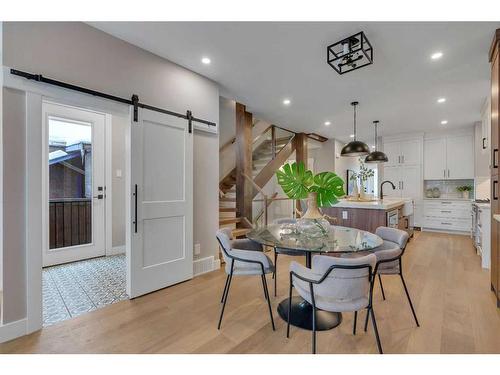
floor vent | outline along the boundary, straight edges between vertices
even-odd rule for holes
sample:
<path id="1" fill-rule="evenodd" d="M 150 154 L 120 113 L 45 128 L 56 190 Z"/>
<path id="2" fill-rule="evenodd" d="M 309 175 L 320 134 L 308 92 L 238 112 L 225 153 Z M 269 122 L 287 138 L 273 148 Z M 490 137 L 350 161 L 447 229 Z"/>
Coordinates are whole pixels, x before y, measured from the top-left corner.
<path id="1" fill-rule="evenodd" d="M 199 259 L 193 261 L 193 272 L 194 276 L 196 276 L 216 270 L 221 267 L 220 266 L 220 260 L 215 260 L 214 256 L 210 256 L 205 258 Z"/>

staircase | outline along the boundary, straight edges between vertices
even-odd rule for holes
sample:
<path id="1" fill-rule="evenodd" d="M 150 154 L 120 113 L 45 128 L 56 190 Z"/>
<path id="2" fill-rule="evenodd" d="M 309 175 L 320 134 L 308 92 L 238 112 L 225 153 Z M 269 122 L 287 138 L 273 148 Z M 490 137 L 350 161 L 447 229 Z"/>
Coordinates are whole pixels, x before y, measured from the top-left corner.
<path id="1" fill-rule="evenodd" d="M 219 227 L 228 227 L 232 229 L 233 238 L 243 237 L 253 228 L 253 224 L 245 218 L 237 217 L 236 214 L 236 168 L 234 168 L 219 182 Z M 293 133 L 284 134 L 278 138 L 272 136 L 272 132 L 276 133 L 271 125 L 260 135 L 254 139 L 252 157 L 252 178 L 255 178 L 263 169 L 267 167 L 281 149 L 291 141 L 294 135 Z"/>

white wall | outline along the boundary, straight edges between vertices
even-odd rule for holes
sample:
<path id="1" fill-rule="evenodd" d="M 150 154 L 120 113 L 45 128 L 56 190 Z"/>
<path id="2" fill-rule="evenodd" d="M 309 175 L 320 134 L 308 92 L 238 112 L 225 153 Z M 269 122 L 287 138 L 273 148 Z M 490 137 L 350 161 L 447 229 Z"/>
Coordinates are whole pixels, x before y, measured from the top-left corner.
<path id="1" fill-rule="evenodd" d="M 126 131 L 129 125 L 129 118 L 117 116 L 112 116 L 112 160 L 111 164 L 112 182 L 112 248 L 123 247 L 123 253 L 125 249 L 125 211 L 126 200 L 125 191 L 126 172 L 125 143 L 125 137 Z M 118 171 L 121 171 L 121 177 L 116 176 Z"/>
<path id="2" fill-rule="evenodd" d="M 124 97 L 137 94 L 142 102 L 179 112 L 192 111 L 194 116 L 219 123 L 219 89 L 216 83 L 184 68 L 82 23 L 62 22 L 5 22 L 3 30 L 3 65 L 37 73 L 63 81 Z M 4 186 L 4 202 L 20 203 L 18 207 L 9 211 L 9 229 L 13 230 L 8 240 L 4 235 L 4 251 L 8 242 L 13 268 L 8 267 L 5 253 L 5 270 L 10 269 L 4 276 L 5 321 L 13 321 L 25 317 L 26 289 L 24 210 L 19 209 L 24 201 L 24 180 L 23 175 L 25 148 L 22 142 L 13 148 L 14 143 L 25 138 L 23 123 L 17 124 L 13 116 L 23 99 L 12 95 L 12 106 L 3 105 L 7 109 L 2 115 L 11 122 L 8 137 L 4 132 L 4 167 L 9 166 L 9 170 L 4 169 L 4 181 L 13 181 L 9 186 Z M 201 257 L 218 254 L 215 236 L 218 225 L 218 174 L 219 142 L 218 135 L 195 131 L 194 140 L 194 242 L 201 245 Z M 4 222 L 4 233 L 7 233 L 7 222 Z M 17 164 L 21 163 L 18 169 L 11 169 Z M 12 186 L 19 182 L 22 186 Z"/>

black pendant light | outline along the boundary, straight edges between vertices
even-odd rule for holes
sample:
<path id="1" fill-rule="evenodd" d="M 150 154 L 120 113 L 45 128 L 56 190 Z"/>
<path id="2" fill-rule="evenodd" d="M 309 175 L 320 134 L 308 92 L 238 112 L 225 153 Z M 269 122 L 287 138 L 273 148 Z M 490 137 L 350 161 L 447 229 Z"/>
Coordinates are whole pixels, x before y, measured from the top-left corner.
<path id="1" fill-rule="evenodd" d="M 380 151 L 377 151 L 377 127 L 379 122 L 380 121 L 377 120 L 373 121 L 375 129 L 375 150 L 368 155 L 367 155 L 365 159 L 365 163 L 381 163 L 388 162 L 388 158 L 387 158 L 386 154 Z"/>
<path id="2" fill-rule="evenodd" d="M 355 101 L 351 103 L 354 109 L 354 139 L 343 147 L 341 151 L 341 156 L 349 157 L 362 156 L 369 154 L 369 148 L 367 144 L 363 142 L 356 140 L 356 107 L 359 103 Z"/>

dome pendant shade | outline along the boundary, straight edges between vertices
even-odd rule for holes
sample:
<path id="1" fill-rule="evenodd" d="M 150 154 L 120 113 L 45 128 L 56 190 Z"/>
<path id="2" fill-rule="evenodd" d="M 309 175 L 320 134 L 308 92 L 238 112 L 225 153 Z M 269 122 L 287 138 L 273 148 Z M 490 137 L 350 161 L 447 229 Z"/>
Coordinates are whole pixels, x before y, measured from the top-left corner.
<path id="1" fill-rule="evenodd" d="M 354 109 L 354 139 L 343 147 L 341 151 L 341 156 L 346 157 L 351 157 L 364 156 L 370 153 L 369 148 L 367 144 L 361 141 L 356 141 L 356 107 L 359 103 L 355 101 L 351 103 Z"/>
<path id="2" fill-rule="evenodd" d="M 348 157 L 362 156 L 366 155 L 370 152 L 369 151 L 368 145 L 363 142 L 359 141 L 351 141 L 341 149 L 341 156 L 350 156 Z"/>
<path id="3" fill-rule="evenodd" d="M 374 151 L 367 155 L 365 159 L 365 163 L 381 163 L 388 162 L 388 158 L 387 158 L 386 154 L 381 151 Z"/>
<path id="4" fill-rule="evenodd" d="M 387 158 L 386 154 L 381 151 L 377 151 L 376 149 L 377 143 L 377 128 L 379 121 L 375 120 L 377 121 L 373 121 L 375 128 L 375 151 L 371 152 L 370 154 L 366 156 L 365 161 L 365 163 L 381 163 L 388 162 L 388 158 Z"/>

